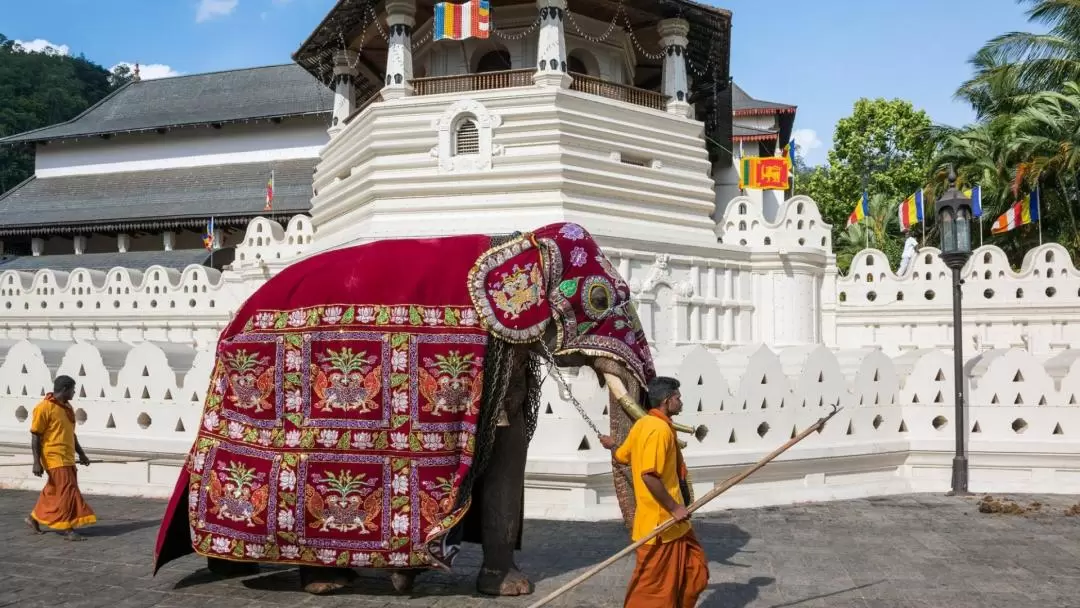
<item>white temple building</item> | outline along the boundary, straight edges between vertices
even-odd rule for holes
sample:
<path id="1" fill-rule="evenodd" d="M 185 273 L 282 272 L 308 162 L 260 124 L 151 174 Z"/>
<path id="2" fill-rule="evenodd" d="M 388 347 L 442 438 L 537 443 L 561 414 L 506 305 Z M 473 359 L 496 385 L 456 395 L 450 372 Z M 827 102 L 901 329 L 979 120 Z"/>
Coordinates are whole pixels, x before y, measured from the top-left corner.
<path id="1" fill-rule="evenodd" d="M 490 38 L 434 41 L 431 0 L 340 0 L 294 55 L 294 64 L 130 83 L 71 121 L 0 140 L 0 145 L 35 145 L 36 175 L 0 198 L 0 466 L 4 486 L 39 488 L 29 465 L 29 412 L 59 373 L 76 377 L 79 440 L 90 453 L 116 462 L 79 471 L 86 491 L 167 497 L 199 421 L 218 334 L 244 299 L 273 274 L 305 255 L 375 239 L 524 230 L 560 220 L 586 225 L 630 284 L 660 372 L 682 379 L 685 423 L 709 425 L 711 434 L 685 450 L 698 494 L 769 452 L 838 402 L 846 408 L 828 426 L 713 503 L 714 508 L 948 489 L 953 445 L 951 310 L 949 273 L 932 247 L 920 251 L 909 276 L 896 277 L 879 251 L 859 253 L 846 276 L 838 276 L 830 235 L 814 201 L 776 191 L 738 193 L 731 151 L 771 155 L 790 138 L 795 107 L 751 98 L 729 78 L 731 13 L 685 0 L 492 2 Z M 963 272 L 972 491 L 1080 492 L 1080 363 L 1071 344 L 1080 338 L 1080 274 L 1063 248 L 1051 243 L 1030 252 L 1018 273 L 993 245 L 978 249 Z M 548 381 L 527 469 L 526 510 L 532 516 L 596 519 L 618 516 L 609 457 L 556 385 Z M 575 395 L 603 427 L 607 398 L 589 369 L 567 371 Z M 212 216 L 217 234 L 213 252 L 202 248 L 201 236 Z M 264 193 L 271 173 L 276 185 L 268 212 Z"/>

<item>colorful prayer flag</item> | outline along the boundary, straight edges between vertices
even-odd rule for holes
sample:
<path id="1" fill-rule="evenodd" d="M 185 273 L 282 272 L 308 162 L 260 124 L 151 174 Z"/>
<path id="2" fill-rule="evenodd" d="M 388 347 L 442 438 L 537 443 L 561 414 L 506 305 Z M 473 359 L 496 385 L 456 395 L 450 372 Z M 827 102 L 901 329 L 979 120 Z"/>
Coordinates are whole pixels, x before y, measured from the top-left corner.
<path id="1" fill-rule="evenodd" d="M 982 216 L 981 193 L 981 186 L 975 186 L 970 189 L 965 190 L 964 193 L 965 197 L 971 199 L 971 204 L 973 216 L 977 218 Z"/>
<path id="2" fill-rule="evenodd" d="M 457 40 L 463 40 L 469 38 L 478 38 L 485 39 L 489 37 L 490 21 L 489 0 L 471 0 L 461 4 L 449 2 L 439 2 L 434 5 L 434 16 L 433 37 L 435 41 L 446 39 Z"/>
<path id="3" fill-rule="evenodd" d="M 787 158 L 773 157 L 746 157 L 741 159 L 740 188 L 744 189 L 777 190 L 787 190 L 789 180 L 789 164 Z"/>
<path id="4" fill-rule="evenodd" d="M 1040 208 L 1039 189 L 1037 188 L 1014 205 L 1007 211 L 997 218 L 991 229 L 992 234 L 1004 233 L 1023 225 L 1039 222 L 1040 216 Z"/>
<path id="5" fill-rule="evenodd" d="M 267 185 L 266 196 L 266 202 L 264 207 L 264 211 L 272 211 L 272 205 L 274 185 L 274 173 L 273 169 Z"/>
<path id="6" fill-rule="evenodd" d="M 210 218 L 207 227 L 206 231 L 203 236 L 203 242 L 204 246 L 208 251 L 212 251 L 214 243 L 214 222 L 213 218 Z"/>
<path id="7" fill-rule="evenodd" d="M 860 201 L 849 217 L 847 223 L 848 227 L 861 221 L 869 214 L 869 203 L 868 194 L 864 191 Z"/>
<path id="8" fill-rule="evenodd" d="M 898 214 L 901 231 L 907 231 L 915 224 L 922 222 L 924 218 L 924 206 L 923 193 L 920 188 L 912 195 L 906 198 L 900 205 L 898 209 Z"/>

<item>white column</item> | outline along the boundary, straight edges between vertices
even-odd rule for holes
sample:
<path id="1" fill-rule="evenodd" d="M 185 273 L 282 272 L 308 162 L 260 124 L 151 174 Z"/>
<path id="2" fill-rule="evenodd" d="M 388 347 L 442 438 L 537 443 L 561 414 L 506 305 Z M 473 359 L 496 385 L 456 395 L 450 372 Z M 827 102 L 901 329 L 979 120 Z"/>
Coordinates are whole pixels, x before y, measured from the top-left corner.
<path id="1" fill-rule="evenodd" d="M 126 253 L 130 249 L 131 243 L 131 239 L 130 235 L 126 234 L 117 234 L 117 241 L 118 251 L 121 253 Z"/>
<path id="2" fill-rule="evenodd" d="M 333 138 L 344 126 L 344 122 L 352 113 L 356 107 L 355 90 L 355 79 L 358 73 L 356 67 L 359 61 L 357 53 L 351 50 L 335 51 L 334 58 L 334 102 L 331 127 L 327 131 Z"/>
<path id="3" fill-rule="evenodd" d="M 540 23 L 537 46 L 536 69 L 533 79 L 536 84 L 543 86 L 569 88 L 573 78 L 567 73 L 566 58 L 566 46 L 564 30 L 564 23 L 566 0 L 536 0 L 539 9 Z"/>
<path id="4" fill-rule="evenodd" d="M 43 254 L 45 244 L 45 240 L 39 237 L 31 238 L 31 247 L 33 256 L 39 256 Z"/>
<path id="5" fill-rule="evenodd" d="M 172 231 L 167 231 L 163 233 L 163 245 L 164 251 L 173 251 L 175 247 L 176 233 Z"/>
<path id="6" fill-rule="evenodd" d="M 78 235 L 73 238 L 74 248 L 74 252 L 76 255 L 80 255 L 84 254 L 86 249 L 87 243 L 87 237 L 83 235 Z"/>
<path id="7" fill-rule="evenodd" d="M 411 46 L 411 35 L 415 20 L 415 0 L 386 0 L 388 32 L 388 45 L 386 71 L 386 83 L 382 91 L 383 99 L 394 99 L 412 94 L 413 62 Z"/>
<path id="8" fill-rule="evenodd" d="M 223 228 L 215 228 L 213 232 L 213 241 L 212 248 L 216 250 L 221 249 L 224 245 L 225 234 Z"/>
<path id="9" fill-rule="evenodd" d="M 662 93 L 669 97 L 667 110 L 672 113 L 691 118 L 692 108 L 687 100 L 688 90 L 688 83 L 686 69 L 686 48 L 688 41 L 689 23 L 685 20 L 676 18 L 661 20 L 658 25 L 658 31 L 661 37 L 661 44 L 665 50 L 665 55 L 663 63 Z"/>

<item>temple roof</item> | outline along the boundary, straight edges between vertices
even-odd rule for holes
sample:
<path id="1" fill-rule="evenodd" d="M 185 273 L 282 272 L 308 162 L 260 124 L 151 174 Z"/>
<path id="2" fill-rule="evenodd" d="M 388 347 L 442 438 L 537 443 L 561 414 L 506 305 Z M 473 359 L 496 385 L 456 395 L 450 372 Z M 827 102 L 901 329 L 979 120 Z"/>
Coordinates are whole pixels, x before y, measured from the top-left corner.
<path id="1" fill-rule="evenodd" d="M 142 271 L 151 266 L 158 265 L 168 268 L 183 269 L 190 265 L 208 265 L 210 252 L 204 249 L 183 249 L 170 251 L 135 251 L 122 253 L 118 252 L 30 256 L 0 256 L 0 272 L 11 270 L 33 272 L 44 269 L 62 272 L 69 272 L 79 268 L 107 271 L 118 267 L 136 269 Z"/>
<path id="2" fill-rule="evenodd" d="M 796 106 L 781 103 L 759 100 L 752 97 L 744 90 L 737 85 L 733 83 L 732 97 L 733 115 L 738 116 L 769 114 L 774 114 L 779 113 L 783 114 L 794 113 L 796 110 Z"/>
<path id="3" fill-rule="evenodd" d="M 732 131 L 733 141 L 776 141 L 779 129 L 766 129 L 756 128 L 739 125 L 733 125 Z"/>
<path id="4" fill-rule="evenodd" d="M 688 99 L 698 107 L 698 117 L 712 133 L 722 124 L 715 118 L 730 113 L 725 94 L 729 80 L 731 11 L 691 0 L 576 0 L 567 10 L 622 27 L 628 24 L 635 33 L 635 46 L 639 47 L 638 64 L 660 66 L 660 57 L 648 57 L 645 53 L 662 52 L 656 39 L 656 24 L 664 18 L 681 17 L 690 23 L 686 54 L 694 77 Z M 382 88 L 385 75 L 385 0 L 338 0 L 308 38 L 293 55 L 294 61 L 328 86 L 334 75 L 333 55 L 347 44 L 363 36 L 364 43 L 359 56 L 359 76 L 356 80 L 357 101 L 361 103 Z M 490 40 L 498 42 L 499 8 L 524 4 L 536 7 L 531 0 L 491 0 L 493 34 Z M 436 0 L 416 0 L 416 26 L 431 20 Z M 379 22 L 375 24 L 372 15 L 377 15 Z"/>
<path id="5" fill-rule="evenodd" d="M 143 230 L 164 230 L 182 227 L 204 227 L 209 217 L 214 216 L 216 226 L 241 225 L 253 216 L 284 217 L 309 211 L 312 194 L 312 178 L 317 158 L 295 160 L 206 166 L 143 171 L 39 178 L 32 177 L 0 197 L 0 235 L 54 234 Z M 264 212 L 266 188 L 272 169 L 274 174 L 273 212 Z"/>
<path id="6" fill-rule="evenodd" d="M 328 113 L 332 110 L 333 93 L 297 64 L 288 64 L 129 82 L 110 94 L 70 121 L 2 138 L 0 144 L 54 140 L 171 128 L 260 120 Z"/>

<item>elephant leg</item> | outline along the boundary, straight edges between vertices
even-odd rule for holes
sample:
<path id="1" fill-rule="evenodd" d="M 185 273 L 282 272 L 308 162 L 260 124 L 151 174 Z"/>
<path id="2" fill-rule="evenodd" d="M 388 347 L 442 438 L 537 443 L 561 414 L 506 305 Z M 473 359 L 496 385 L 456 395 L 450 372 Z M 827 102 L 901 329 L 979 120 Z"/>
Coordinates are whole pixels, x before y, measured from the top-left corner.
<path id="1" fill-rule="evenodd" d="M 415 568 L 401 569 L 395 570 L 391 573 L 390 578 L 392 584 L 395 590 L 400 593 L 410 593 L 413 589 L 416 577 L 425 569 Z"/>
<path id="2" fill-rule="evenodd" d="M 483 562 L 477 581 L 477 590 L 485 595 L 506 596 L 526 595 L 533 592 L 533 584 L 516 566 L 513 553 L 520 531 L 527 446 L 522 405 L 525 399 L 525 390 L 510 390 L 520 394 L 508 395 L 506 410 L 510 426 L 498 427 L 483 484 L 481 523 Z"/>
<path id="3" fill-rule="evenodd" d="M 206 560 L 208 570 L 215 575 L 226 578 L 231 578 L 256 574 L 260 571 L 259 564 L 254 562 L 242 562 L 220 559 L 207 556 Z"/>
<path id="4" fill-rule="evenodd" d="M 357 577 L 356 573 L 348 568 L 315 567 L 309 566 L 299 566 L 299 573 L 301 585 L 304 591 L 316 595 L 322 595 L 334 592 L 350 585 Z"/>

